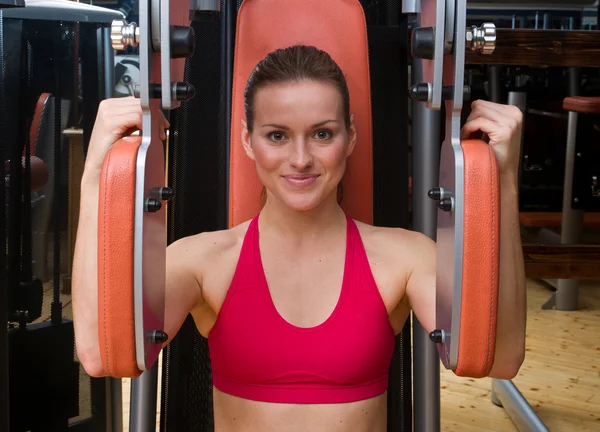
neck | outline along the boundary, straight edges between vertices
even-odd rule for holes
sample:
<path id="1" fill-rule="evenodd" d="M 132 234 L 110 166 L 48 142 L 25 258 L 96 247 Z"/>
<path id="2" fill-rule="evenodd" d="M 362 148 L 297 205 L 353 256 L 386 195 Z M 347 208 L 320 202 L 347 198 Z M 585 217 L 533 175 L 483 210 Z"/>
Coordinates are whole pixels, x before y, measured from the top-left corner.
<path id="1" fill-rule="evenodd" d="M 300 242 L 312 241 L 321 237 L 332 228 L 345 227 L 345 216 L 344 212 L 337 202 L 337 194 L 335 193 L 317 207 L 306 211 L 297 211 L 288 207 L 274 197 L 268 196 L 265 205 L 260 214 L 260 225 L 261 229 L 266 228 L 270 233 L 284 236 L 289 239 L 296 239 Z"/>

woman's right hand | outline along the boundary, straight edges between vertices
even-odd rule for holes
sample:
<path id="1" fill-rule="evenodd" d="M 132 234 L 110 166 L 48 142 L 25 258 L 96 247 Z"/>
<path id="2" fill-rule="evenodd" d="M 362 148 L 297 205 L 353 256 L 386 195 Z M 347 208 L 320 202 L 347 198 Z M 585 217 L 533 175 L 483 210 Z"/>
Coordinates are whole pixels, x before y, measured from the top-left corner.
<path id="1" fill-rule="evenodd" d="M 142 130 L 142 110 L 140 100 L 134 97 L 124 97 L 120 98 L 112 98 L 101 101 L 92 133 L 86 157 L 84 175 L 87 181 L 97 182 L 99 178 L 105 156 L 111 146 L 123 137 L 131 134 L 137 130 Z M 169 123 L 159 110 L 160 116 L 159 122 L 163 121 L 163 127 L 159 127 L 161 141 L 165 139 L 165 134 L 164 129 L 169 127 Z"/>

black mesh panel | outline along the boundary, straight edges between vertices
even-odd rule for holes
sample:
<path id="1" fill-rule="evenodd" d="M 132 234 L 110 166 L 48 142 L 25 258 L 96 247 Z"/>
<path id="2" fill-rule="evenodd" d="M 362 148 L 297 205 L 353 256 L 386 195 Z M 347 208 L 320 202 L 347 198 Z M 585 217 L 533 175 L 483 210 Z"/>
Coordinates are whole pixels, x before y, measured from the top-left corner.
<path id="1" fill-rule="evenodd" d="M 374 189 L 374 224 L 380 226 L 409 228 L 409 197 L 408 192 L 409 162 L 408 113 L 407 24 L 406 17 L 401 14 L 400 2 L 392 0 L 388 1 L 375 1 L 363 0 L 368 29 L 373 131 Z M 396 339 L 396 344 L 390 372 L 388 394 L 388 432 L 412 431 L 411 340 L 410 324 L 408 320 L 404 329 Z"/>
<path id="2" fill-rule="evenodd" d="M 170 181 L 177 194 L 170 206 L 169 238 L 171 242 L 188 235 L 227 227 L 227 213 L 229 140 L 230 82 L 231 43 L 234 27 L 228 32 L 227 19 L 235 18 L 235 11 L 228 11 L 223 0 L 221 22 L 206 20 L 194 23 L 197 47 L 195 56 L 187 62 L 185 79 L 195 86 L 197 96 L 177 110 L 172 119 L 172 143 L 169 151 Z M 372 86 L 374 152 L 375 224 L 408 228 L 408 139 L 406 22 L 400 13 L 400 1 L 361 1 L 367 16 Z M 178 334 L 166 350 L 164 359 L 161 416 L 161 432 L 213 431 L 212 381 L 207 342 L 197 331 L 192 318 L 188 317 Z M 388 431 L 410 431 L 412 426 L 410 328 L 409 323 L 397 338 L 389 384 Z M 236 0 L 235 5 L 239 7 L 242 1 Z"/>
<path id="3" fill-rule="evenodd" d="M 221 7 L 222 14 L 211 17 L 206 16 L 192 24 L 196 35 L 196 54 L 186 63 L 185 80 L 196 88 L 196 97 L 183 105 L 172 114 L 172 139 L 169 150 L 170 183 L 176 193 L 170 204 L 169 223 L 169 242 L 175 241 L 183 237 L 201 232 L 227 228 L 227 218 L 229 117 L 230 105 L 228 91 L 231 73 L 226 70 L 231 58 L 220 48 L 228 43 L 224 38 L 222 19 L 228 14 L 223 1 Z M 177 335 L 165 351 L 163 367 L 163 384 L 161 414 L 161 431 L 213 431 L 212 377 L 207 340 L 200 335 L 192 318 L 188 317 Z"/>

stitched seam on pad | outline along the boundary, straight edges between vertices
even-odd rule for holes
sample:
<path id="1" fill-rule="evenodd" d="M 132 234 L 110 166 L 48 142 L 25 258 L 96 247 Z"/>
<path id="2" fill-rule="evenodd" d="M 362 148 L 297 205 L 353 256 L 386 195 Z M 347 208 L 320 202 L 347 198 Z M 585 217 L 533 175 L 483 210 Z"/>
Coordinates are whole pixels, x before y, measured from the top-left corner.
<path id="1" fill-rule="evenodd" d="M 106 298 L 106 253 L 107 249 L 106 244 L 106 223 L 107 225 L 106 216 L 107 207 L 106 202 L 107 192 L 107 188 L 105 185 L 104 189 L 104 205 L 103 234 L 104 232 L 103 239 L 104 246 L 103 249 L 104 260 L 103 271 L 103 280 L 104 288 L 103 292 L 104 316 L 104 330 L 105 344 L 106 366 L 108 374 L 111 375 L 109 358 L 108 347 L 107 328 L 106 315 L 107 311 Z M 111 153 L 112 148 L 108 152 L 107 158 L 107 169 L 110 162 Z M 105 184 L 107 186 L 108 169 L 105 170 Z"/>
<path id="2" fill-rule="evenodd" d="M 496 244 L 495 233 L 495 205 L 496 199 L 494 183 L 494 171 L 490 169 L 491 174 L 490 178 L 491 186 L 492 210 L 491 214 L 492 218 L 492 249 L 492 282 L 491 287 L 493 292 L 495 276 L 494 253 L 496 249 L 495 244 Z M 486 369 L 489 368 L 491 345 L 491 337 L 492 327 L 490 324 L 488 332 L 488 347 L 486 363 Z M 491 325 L 493 306 L 493 299 L 497 296 L 492 296 L 490 299 L 489 321 Z M 492 158 L 492 151 L 490 147 L 488 147 L 488 156 L 489 154 L 490 167 L 493 168 L 494 166 Z M 497 327 L 497 320 L 496 325 Z"/>

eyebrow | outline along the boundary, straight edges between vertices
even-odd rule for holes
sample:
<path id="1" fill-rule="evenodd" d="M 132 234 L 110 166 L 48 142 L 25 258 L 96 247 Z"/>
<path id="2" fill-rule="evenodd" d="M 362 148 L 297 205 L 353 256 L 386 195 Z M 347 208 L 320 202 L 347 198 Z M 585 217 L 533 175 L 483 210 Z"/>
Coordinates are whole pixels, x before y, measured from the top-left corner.
<path id="1" fill-rule="evenodd" d="M 260 127 L 272 127 L 280 129 L 289 130 L 289 127 L 285 126 L 286 125 L 272 124 L 264 124 Z M 339 121 L 331 119 L 333 120 L 326 120 L 312 125 L 311 128 L 316 128 L 324 125 L 331 122 L 337 123 Z"/>

